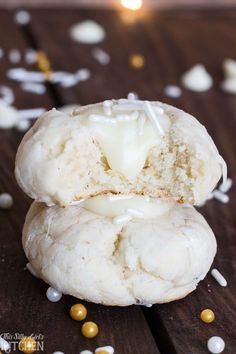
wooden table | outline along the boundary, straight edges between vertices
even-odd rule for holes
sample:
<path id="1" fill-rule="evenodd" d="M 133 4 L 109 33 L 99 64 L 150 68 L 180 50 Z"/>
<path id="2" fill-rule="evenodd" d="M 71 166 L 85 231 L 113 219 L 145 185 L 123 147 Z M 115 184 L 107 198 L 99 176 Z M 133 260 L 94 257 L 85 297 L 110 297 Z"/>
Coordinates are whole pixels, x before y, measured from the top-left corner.
<path id="1" fill-rule="evenodd" d="M 6 56 L 0 60 L 0 84 L 8 85 L 14 90 L 16 97 L 15 104 L 17 108 L 44 107 L 48 109 L 53 106 L 72 103 L 86 104 L 112 98 L 125 97 L 129 91 L 136 91 L 141 98 L 153 100 L 157 99 L 177 106 L 196 116 L 206 126 L 228 164 L 230 177 L 236 180 L 235 158 L 236 154 L 236 97 L 222 92 L 219 87 L 222 76 L 221 65 L 224 58 L 229 57 L 236 58 L 236 11 L 203 11 L 153 12 L 132 24 L 125 24 L 118 13 L 113 11 L 61 10 L 30 10 L 31 22 L 25 31 L 13 22 L 13 12 L 0 10 L 0 46 L 7 52 L 12 48 L 18 48 L 22 53 L 30 46 L 44 50 L 48 55 L 55 70 L 64 70 L 73 72 L 82 67 L 90 68 L 92 74 L 91 79 L 71 88 L 63 89 L 56 86 L 49 86 L 46 94 L 40 96 L 22 91 L 18 84 L 7 79 L 6 70 L 12 66 Z M 230 202 L 226 205 L 214 200 L 208 202 L 201 210 L 216 234 L 218 245 L 218 251 L 214 264 L 225 276 L 229 284 L 227 288 L 222 288 L 209 274 L 196 291 L 183 300 L 150 308 L 135 306 L 124 308 L 112 308 L 87 303 L 89 314 L 88 319 L 96 321 L 100 327 L 100 335 L 92 340 L 85 340 L 80 333 L 81 325 L 71 320 L 68 313 L 71 304 L 75 303 L 76 299 L 65 295 L 59 303 L 50 303 L 45 296 L 47 285 L 34 277 L 24 269 L 27 261 L 21 248 L 21 231 L 25 215 L 31 201 L 18 189 L 13 173 L 15 152 L 23 134 L 13 129 L 0 132 L 0 192 L 10 192 L 14 197 L 14 207 L 10 210 L 0 211 L 1 239 L 0 248 L 0 333 L 22 333 L 28 336 L 32 333 L 44 335 L 45 353 L 50 354 L 57 350 L 70 354 L 79 354 L 82 349 L 94 350 L 99 345 L 113 345 L 116 354 L 203 354 L 208 352 L 206 345 L 207 339 L 214 335 L 222 336 L 226 343 L 225 354 L 236 354 L 236 315 L 235 310 L 236 298 L 236 261 L 235 256 L 236 248 L 235 215 L 236 203 L 234 187 L 230 192 Z M 91 53 L 93 46 L 78 44 L 69 39 L 68 30 L 73 23 L 87 18 L 94 19 L 103 25 L 107 32 L 107 39 L 99 46 L 111 54 L 111 64 L 102 66 L 92 58 Z M 186 69 L 199 62 L 205 65 L 214 78 L 214 88 L 205 93 L 192 93 L 185 90 L 179 99 L 172 99 L 165 97 L 163 90 L 166 84 L 179 84 L 181 75 Z M 146 59 L 146 66 L 137 72 L 128 65 L 128 57 L 134 53 L 142 53 Z M 212 325 L 206 325 L 199 320 L 199 312 L 205 308 L 210 308 L 215 311 L 216 319 Z M 22 61 L 19 66 L 33 69 Z"/>

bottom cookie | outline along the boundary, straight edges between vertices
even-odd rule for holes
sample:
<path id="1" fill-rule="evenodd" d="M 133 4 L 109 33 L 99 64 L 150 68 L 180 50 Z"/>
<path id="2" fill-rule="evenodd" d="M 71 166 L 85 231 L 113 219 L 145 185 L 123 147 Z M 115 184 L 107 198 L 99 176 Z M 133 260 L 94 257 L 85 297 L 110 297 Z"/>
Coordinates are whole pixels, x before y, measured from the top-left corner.
<path id="1" fill-rule="evenodd" d="M 216 252 L 216 241 L 213 233 L 206 221 L 192 206 L 174 204 L 160 216 L 150 219 L 136 218 L 119 223 L 115 223 L 113 218 L 103 216 L 89 210 L 82 204 L 64 209 L 56 207 L 47 207 L 43 204 L 34 202 L 27 215 L 23 231 L 23 245 L 25 252 L 35 271 L 39 277 L 52 286 L 63 293 L 72 295 L 78 298 L 101 304 L 123 306 L 134 304 L 146 304 L 163 303 L 179 299 L 184 297 L 195 289 L 199 281 L 203 279 L 210 268 Z"/>

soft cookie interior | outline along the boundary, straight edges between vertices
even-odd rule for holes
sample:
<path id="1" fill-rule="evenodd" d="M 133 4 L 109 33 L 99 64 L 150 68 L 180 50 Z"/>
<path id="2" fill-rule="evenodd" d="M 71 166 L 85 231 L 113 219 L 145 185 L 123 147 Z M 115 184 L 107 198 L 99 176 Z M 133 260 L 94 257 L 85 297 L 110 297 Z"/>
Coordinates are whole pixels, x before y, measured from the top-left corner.
<path id="1" fill-rule="evenodd" d="M 195 118 L 176 108 L 156 102 L 120 100 L 118 101 L 106 101 L 99 104 L 83 107 L 71 115 L 66 114 L 53 110 L 42 116 L 24 138 L 18 150 L 16 162 L 16 177 L 23 190 L 34 199 L 45 202 L 49 205 L 56 204 L 66 206 L 78 200 L 105 193 L 126 194 L 132 193 L 194 204 L 202 203 L 215 186 L 221 175 L 221 164 L 222 160 L 212 140 L 205 129 Z"/>

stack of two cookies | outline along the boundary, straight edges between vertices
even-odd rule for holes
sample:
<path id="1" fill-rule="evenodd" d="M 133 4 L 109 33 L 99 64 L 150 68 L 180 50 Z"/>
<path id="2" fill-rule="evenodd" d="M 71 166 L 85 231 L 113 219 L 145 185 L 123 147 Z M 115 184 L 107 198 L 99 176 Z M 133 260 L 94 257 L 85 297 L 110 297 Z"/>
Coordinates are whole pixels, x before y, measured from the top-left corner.
<path id="1" fill-rule="evenodd" d="M 35 200 L 28 213 L 23 232 L 23 244 L 26 255 L 39 276 L 52 286 L 63 293 L 94 302 L 109 305 L 149 304 L 166 302 L 181 298 L 195 289 L 199 281 L 204 278 L 210 267 L 216 252 L 216 241 L 212 231 L 205 220 L 192 206 L 204 202 L 222 175 L 225 165 L 206 129 L 192 116 L 174 107 L 159 102 L 119 99 L 82 107 L 70 115 L 53 110 L 43 115 L 27 133 L 20 145 L 16 160 L 16 178 L 22 189 Z"/>

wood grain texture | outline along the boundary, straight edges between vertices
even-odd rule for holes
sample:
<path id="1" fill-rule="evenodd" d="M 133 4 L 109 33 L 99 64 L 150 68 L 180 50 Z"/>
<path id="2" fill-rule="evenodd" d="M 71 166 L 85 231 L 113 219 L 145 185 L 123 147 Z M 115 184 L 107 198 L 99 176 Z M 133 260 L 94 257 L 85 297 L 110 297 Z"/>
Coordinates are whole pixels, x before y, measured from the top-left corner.
<path id="1" fill-rule="evenodd" d="M 99 336 L 92 340 L 84 339 L 80 332 L 81 324 L 73 321 L 69 316 L 70 306 L 79 301 L 66 295 L 59 303 L 54 304 L 48 301 L 45 295 L 47 288 L 46 284 L 32 276 L 25 268 L 27 261 L 24 255 L 21 244 L 21 232 L 27 210 L 31 201 L 19 190 L 14 177 L 14 162 L 16 150 L 23 134 L 13 129 L 8 131 L 0 130 L 0 192 L 10 192 L 14 198 L 14 207 L 10 210 L 0 210 L 0 277 L 1 281 L 0 294 L 0 334 L 5 333 L 30 335 L 31 333 L 44 335 L 44 352 L 50 354 L 57 350 L 67 353 L 78 353 L 85 349 L 95 350 L 98 346 L 113 345 L 117 353 L 138 353 L 141 349 L 143 353 L 160 354 L 140 306 L 124 308 L 112 308 L 90 304 L 86 304 L 88 311 L 88 320 L 92 320 L 99 324 L 100 332 Z M 48 109 L 56 105 L 48 90 L 47 96 L 39 96 L 19 90 L 19 84 L 15 84 L 5 78 L 5 72 L 11 65 L 6 55 L 1 61 L 2 72 L 0 77 L 2 84 L 11 85 L 14 90 L 16 97 L 16 107 L 23 108 L 42 106 Z M 9 12 L 2 11 L 0 15 L 0 23 L 4 26 L 5 32 L 1 31 L 0 40 L 6 54 L 10 48 L 18 48 L 23 53 L 28 46 L 27 40 L 13 22 L 13 15 Z M 36 68 L 26 66 L 22 61 L 19 66 L 24 66 L 30 70 Z M 124 340 L 129 335 L 129 341 Z"/>
<path id="2" fill-rule="evenodd" d="M 90 68 L 92 74 L 91 79 L 70 89 L 55 88 L 62 104 L 75 103 L 86 104 L 114 97 L 125 97 L 129 91 L 136 91 L 142 99 L 160 100 L 177 106 L 196 116 L 205 125 L 228 164 L 230 177 L 236 182 L 236 168 L 235 164 L 236 148 L 235 138 L 236 120 L 236 101 L 235 96 L 224 93 L 218 88 L 222 77 L 221 63 L 224 58 L 229 57 L 236 58 L 236 11 L 188 11 L 148 13 L 142 18 L 131 24 L 124 23 L 119 13 L 114 11 L 61 10 L 49 11 L 41 10 L 31 10 L 32 21 L 30 28 L 35 44 L 47 53 L 55 70 L 65 70 L 73 72 L 82 67 Z M 88 341 L 81 337 L 79 324 L 73 322 L 68 316 L 68 309 L 76 300 L 70 297 L 63 297 L 62 301 L 56 304 L 49 303 L 45 297 L 46 285 L 23 270 L 26 260 L 21 249 L 20 233 L 29 201 L 17 187 L 13 175 L 14 155 L 22 134 L 13 130 L 0 132 L 0 163 L 1 167 L 0 184 L 1 190 L 11 192 L 15 198 L 15 205 L 11 211 L 0 211 L 1 231 L 1 253 L 0 328 L 2 332 L 41 333 L 45 335 L 45 353 L 49 354 L 56 350 L 61 350 L 67 353 L 79 353 L 84 348 L 93 349 L 98 345 L 110 344 L 114 346 L 117 354 L 154 354 L 160 352 L 164 354 L 207 354 L 206 343 L 208 338 L 213 335 L 222 336 L 226 341 L 226 354 L 235 354 L 236 342 L 236 286 L 235 282 L 236 270 L 235 252 L 236 248 L 234 211 L 236 206 L 234 187 L 230 193 L 230 203 L 225 205 L 213 200 L 200 209 L 215 232 L 218 243 L 218 251 L 214 264 L 226 277 L 230 286 L 222 289 L 209 274 L 197 290 L 185 299 L 176 302 L 147 309 L 137 307 L 121 308 L 109 308 L 88 303 L 89 318 L 98 322 L 102 331 L 96 340 Z M 102 66 L 91 57 L 92 46 L 75 43 L 68 37 L 68 31 L 71 25 L 88 17 L 97 21 L 107 30 L 107 39 L 99 46 L 111 54 L 111 63 L 107 66 Z M 215 81 L 213 89 L 205 93 L 193 93 L 183 90 L 183 94 L 178 100 L 165 97 L 163 91 L 166 84 L 179 84 L 181 73 L 198 62 L 205 64 Z M 13 24 L 11 13 L 0 13 L 0 24 L 4 16 L 5 33 L 0 32 L 0 39 L 4 46 L 26 48 L 28 38 Z M 50 91 L 43 97 L 23 93 L 16 84 L 14 88 L 17 98 L 16 102 L 19 107 L 45 105 L 46 108 L 56 103 Z M 134 53 L 139 53 L 145 56 L 146 64 L 142 70 L 136 71 L 130 67 L 128 57 Z M 215 311 L 216 319 L 212 325 L 206 325 L 199 320 L 200 311 L 208 306 Z M 5 71 L 9 64 L 6 57 L 2 63 L 1 80 L 6 83 Z"/>

